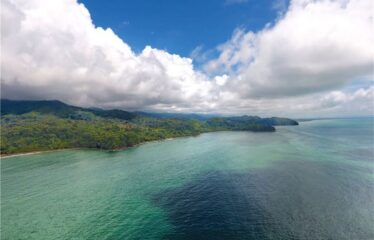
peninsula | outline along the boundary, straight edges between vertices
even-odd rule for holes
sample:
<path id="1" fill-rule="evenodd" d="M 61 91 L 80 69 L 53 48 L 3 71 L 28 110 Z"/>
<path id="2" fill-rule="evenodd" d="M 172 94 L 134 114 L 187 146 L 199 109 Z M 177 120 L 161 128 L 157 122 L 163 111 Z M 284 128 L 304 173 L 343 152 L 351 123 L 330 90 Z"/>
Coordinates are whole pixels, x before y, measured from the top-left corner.
<path id="1" fill-rule="evenodd" d="M 275 132 L 274 126 L 287 125 L 298 125 L 297 121 L 291 119 L 274 117 L 268 118 L 261 118 L 257 116 L 247 116 L 221 117 L 207 115 L 189 114 L 183 114 L 131 112 L 116 109 L 112 110 L 106 110 L 95 108 L 85 108 L 69 105 L 56 100 L 50 101 L 34 101 L 1 99 L 1 145 L 0 150 L 2 155 L 71 148 L 117 149 L 131 147 L 144 142 L 184 136 L 195 136 L 201 133 L 219 131 L 238 131 Z"/>

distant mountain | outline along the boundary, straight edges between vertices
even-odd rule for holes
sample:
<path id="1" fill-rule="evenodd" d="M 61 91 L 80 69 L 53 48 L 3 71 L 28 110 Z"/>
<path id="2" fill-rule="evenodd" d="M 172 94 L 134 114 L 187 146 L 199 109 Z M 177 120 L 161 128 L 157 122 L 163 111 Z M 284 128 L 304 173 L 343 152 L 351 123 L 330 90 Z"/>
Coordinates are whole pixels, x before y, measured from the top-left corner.
<path id="1" fill-rule="evenodd" d="M 256 116 L 242 116 L 240 117 L 231 117 L 213 118 L 206 121 L 206 123 L 209 127 L 210 128 L 215 130 L 216 131 L 228 129 L 233 130 L 239 130 L 258 131 L 275 131 L 275 128 L 271 125 L 266 123 L 262 123 L 261 121 L 262 119 Z"/>
<path id="2" fill-rule="evenodd" d="M 157 118 L 161 118 L 168 119 L 166 118 L 181 119 L 185 119 L 198 120 L 202 121 L 210 119 L 210 118 L 219 117 L 219 115 L 213 114 L 205 114 L 185 113 L 163 113 L 145 112 L 135 112 L 138 114 L 144 116 L 152 117 Z"/>
<path id="3" fill-rule="evenodd" d="M 263 118 L 259 121 L 262 123 L 265 123 L 273 126 L 277 126 L 292 125 L 298 125 L 300 124 L 296 121 L 292 119 L 284 118 L 274 117 L 270 117 L 272 118 Z"/>
<path id="4" fill-rule="evenodd" d="M 69 105 L 57 100 L 43 100 L 39 101 L 25 100 L 15 100 L 1 99 L 1 114 L 4 115 L 9 114 L 13 114 L 18 115 L 30 112 L 35 112 L 43 114 L 52 114 L 59 117 L 64 118 L 79 118 L 82 112 L 92 113 L 97 116 L 105 118 L 112 118 L 124 120 L 130 120 L 137 116 L 135 113 L 115 109 L 109 110 L 104 110 L 97 108 L 85 108 L 73 106 Z"/>
<path id="5" fill-rule="evenodd" d="M 1 115 L 12 114 L 18 115 L 32 112 L 36 112 L 42 114 L 51 114 L 63 118 L 71 118 L 75 119 L 84 118 L 84 112 L 87 112 L 103 118 L 108 118 L 126 120 L 130 120 L 136 117 L 146 117 L 162 119 L 177 119 L 206 121 L 212 119 L 217 119 L 209 122 L 213 123 L 219 119 L 225 122 L 225 125 L 229 125 L 235 122 L 251 122 L 273 126 L 290 125 L 298 125 L 298 122 L 292 119 L 275 117 L 267 118 L 261 118 L 257 116 L 221 117 L 217 115 L 209 114 L 179 113 L 161 113 L 139 112 L 130 112 L 117 109 L 105 110 L 98 108 L 86 108 L 69 105 L 57 100 L 40 100 L 36 101 L 32 100 L 15 100 L 1 99 Z"/>
<path id="6" fill-rule="evenodd" d="M 273 117 L 269 118 L 261 118 L 257 116 L 251 116 L 243 115 L 245 116 L 233 117 L 226 117 L 212 118 L 207 120 L 207 124 L 208 124 L 213 127 L 221 127 L 219 126 L 228 127 L 232 127 L 232 128 L 241 126 L 251 124 L 256 125 L 275 126 L 277 126 L 298 125 L 298 122 L 294 120 L 286 118 Z"/>
<path id="7" fill-rule="evenodd" d="M 43 100 L 39 101 L 21 100 L 15 100 L 1 99 L 1 114 L 4 115 L 9 114 L 13 114 L 18 115 L 30 112 L 36 112 L 44 114 L 52 114 L 61 117 L 67 117 L 72 114 L 73 114 L 77 111 L 82 109 L 82 108 L 71 106 L 57 100 L 49 100 L 47 101 Z"/>

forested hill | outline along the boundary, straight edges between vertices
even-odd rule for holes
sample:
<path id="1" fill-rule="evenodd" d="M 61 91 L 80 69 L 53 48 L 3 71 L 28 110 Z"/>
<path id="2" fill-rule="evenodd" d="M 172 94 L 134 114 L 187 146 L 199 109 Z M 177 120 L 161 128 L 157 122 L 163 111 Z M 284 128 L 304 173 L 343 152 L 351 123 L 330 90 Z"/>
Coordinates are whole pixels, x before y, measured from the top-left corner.
<path id="1" fill-rule="evenodd" d="M 134 112 L 119 110 L 105 110 L 72 106 L 56 100 L 52 101 L 20 101 L 1 99 L 1 154 L 6 154 L 68 148 L 88 148 L 111 149 L 130 147 L 142 142 L 182 136 L 192 136 L 206 132 L 230 130 L 235 131 L 275 131 L 274 126 L 285 125 L 299 125 L 296 121 L 285 118 L 262 118 L 255 116 L 225 117 L 217 117 L 208 115 L 188 114 L 173 114 Z"/>
<path id="2" fill-rule="evenodd" d="M 46 100 L 37 101 L 17 100 L 13 100 L 1 99 L 1 114 L 4 115 L 9 114 L 13 114 L 18 115 L 30 112 L 34 112 L 42 114 L 51 114 L 59 117 L 66 118 L 74 118 L 78 117 L 83 112 L 89 113 L 93 113 L 94 115 L 106 118 L 113 118 L 125 120 L 129 120 L 133 119 L 137 114 L 121 110 L 104 110 L 96 108 L 94 109 L 78 107 L 69 105 L 57 100 L 46 101 Z"/>

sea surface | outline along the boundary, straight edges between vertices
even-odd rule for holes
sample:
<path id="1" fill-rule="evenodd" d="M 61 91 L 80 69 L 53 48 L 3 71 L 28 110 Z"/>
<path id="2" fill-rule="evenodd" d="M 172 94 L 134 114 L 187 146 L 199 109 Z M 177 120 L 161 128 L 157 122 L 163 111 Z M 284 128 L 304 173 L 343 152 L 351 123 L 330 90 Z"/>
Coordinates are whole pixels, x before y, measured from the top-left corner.
<path id="1" fill-rule="evenodd" d="M 353 119 L 335 119 L 301 122 L 299 126 L 277 127 L 276 133 L 228 132 L 209 133 L 198 136 L 149 143 L 123 151 L 69 150 L 1 159 L 1 240 L 28 239 L 100 239 L 137 239 L 141 240 L 152 239 L 229 239 L 282 239 L 365 240 L 374 239 L 374 118 L 358 118 Z"/>

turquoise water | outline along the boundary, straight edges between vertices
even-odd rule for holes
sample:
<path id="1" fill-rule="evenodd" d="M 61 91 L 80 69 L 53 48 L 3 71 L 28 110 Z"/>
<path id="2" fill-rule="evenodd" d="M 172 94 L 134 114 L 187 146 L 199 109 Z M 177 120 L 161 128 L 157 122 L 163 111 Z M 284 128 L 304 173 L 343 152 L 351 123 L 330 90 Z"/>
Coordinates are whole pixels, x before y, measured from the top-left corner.
<path id="1" fill-rule="evenodd" d="M 322 120 L 304 122 L 294 127 L 278 127 L 276 133 L 227 132 L 209 133 L 198 136 L 145 144 L 125 151 L 109 152 L 90 150 L 71 150 L 1 159 L 1 239 L 207 239 L 374 239 L 374 129 L 373 117 L 356 119 Z"/>

